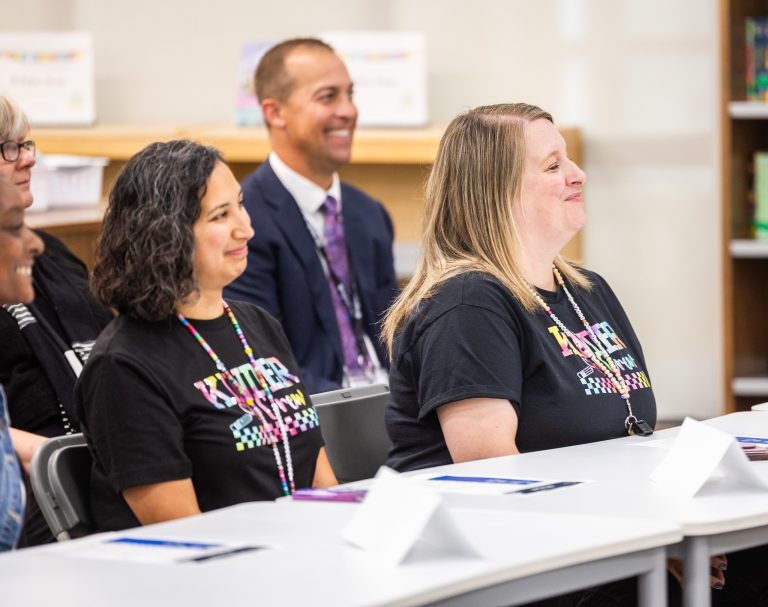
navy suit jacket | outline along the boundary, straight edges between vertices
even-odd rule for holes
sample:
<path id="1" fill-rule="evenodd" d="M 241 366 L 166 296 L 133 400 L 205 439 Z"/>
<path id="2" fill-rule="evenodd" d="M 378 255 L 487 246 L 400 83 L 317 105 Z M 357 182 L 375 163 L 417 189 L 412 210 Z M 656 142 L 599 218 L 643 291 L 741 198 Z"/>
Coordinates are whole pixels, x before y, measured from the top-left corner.
<path id="1" fill-rule="evenodd" d="M 281 322 L 300 367 L 303 380 L 311 394 L 341 388 L 343 373 L 343 352 L 329 285 L 313 241 L 297 203 L 276 176 L 269 163 L 265 162 L 242 182 L 245 204 L 250 216 L 255 234 L 249 243 L 247 271 L 225 289 L 225 296 L 254 303 L 263 307 Z M 379 322 L 396 294 L 397 286 L 392 253 L 393 229 L 391 220 L 381 204 L 356 188 L 342 182 L 342 213 L 346 241 L 361 303 L 365 327 L 382 364 L 387 364 L 386 354 L 379 340 Z"/>

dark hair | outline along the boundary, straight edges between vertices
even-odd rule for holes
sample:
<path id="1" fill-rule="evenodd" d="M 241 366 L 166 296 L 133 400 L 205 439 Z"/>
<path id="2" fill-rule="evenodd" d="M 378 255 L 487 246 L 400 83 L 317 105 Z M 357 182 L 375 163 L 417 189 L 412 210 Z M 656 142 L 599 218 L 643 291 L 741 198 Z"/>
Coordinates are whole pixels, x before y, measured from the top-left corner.
<path id="1" fill-rule="evenodd" d="M 285 61 L 290 53 L 299 48 L 305 48 L 326 51 L 334 53 L 334 49 L 326 43 L 316 38 L 294 38 L 279 43 L 268 50 L 261 59 L 254 73 L 254 89 L 259 102 L 270 97 L 284 102 L 291 94 L 294 84 L 285 68 Z"/>
<path id="2" fill-rule="evenodd" d="M 109 196 L 109 203 L 96 247 L 96 259 L 92 277 L 92 290 L 101 301 L 121 313 L 150 321 L 161 320 L 171 315 L 179 302 L 198 291 L 193 265 L 194 247 L 193 225 L 199 215 L 208 180 L 221 156 L 219 150 L 184 140 L 149 145 L 130 159 L 116 180 Z"/>

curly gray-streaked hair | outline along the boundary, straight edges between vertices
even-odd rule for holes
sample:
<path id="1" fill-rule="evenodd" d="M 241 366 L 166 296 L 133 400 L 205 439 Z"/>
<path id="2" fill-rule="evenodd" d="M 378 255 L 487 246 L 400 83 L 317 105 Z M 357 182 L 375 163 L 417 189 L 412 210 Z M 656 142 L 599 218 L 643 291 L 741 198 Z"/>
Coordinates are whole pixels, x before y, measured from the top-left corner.
<path id="1" fill-rule="evenodd" d="M 218 150 L 185 139 L 163 143 L 152 143 L 130 159 L 118 177 L 109 195 L 109 204 L 97 243 L 95 264 L 92 277 L 92 290 L 100 300 L 120 313 L 150 321 L 158 321 L 170 316 L 179 302 L 197 292 L 198 288 L 193 266 L 194 246 L 193 225 L 200 213 L 207 182 L 221 156 Z"/>

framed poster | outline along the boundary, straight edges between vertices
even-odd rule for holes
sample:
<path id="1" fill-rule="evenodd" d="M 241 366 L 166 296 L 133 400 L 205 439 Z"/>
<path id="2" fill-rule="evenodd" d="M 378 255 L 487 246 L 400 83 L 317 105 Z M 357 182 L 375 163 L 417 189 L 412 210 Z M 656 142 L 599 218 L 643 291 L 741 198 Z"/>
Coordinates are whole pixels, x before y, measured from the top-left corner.
<path id="1" fill-rule="evenodd" d="M 26 113 L 33 126 L 89 125 L 95 122 L 93 41 L 91 34 L 84 32 L 0 32 L 0 93 L 14 99 Z"/>
<path id="2" fill-rule="evenodd" d="M 248 42 L 243 45 L 240 60 L 238 64 L 235 120 L 236 126 L 252 126 L 263 125 L 263 118 L 260 105 L 254 90 L 254 72 L 262 56 L 274 45 L 276 41 Z"/>
<path id="3" fill-rule="evenodd" d="M 320 37 L 332 46 L 345 62 L 351 77 L 355 84 L 355 100 L 359 113 L 358 124 L 362 126 L 423 126 L 428 123 L 426 41 L 424 33 L 413 32 L 358 31 L 325 32 Z"/>

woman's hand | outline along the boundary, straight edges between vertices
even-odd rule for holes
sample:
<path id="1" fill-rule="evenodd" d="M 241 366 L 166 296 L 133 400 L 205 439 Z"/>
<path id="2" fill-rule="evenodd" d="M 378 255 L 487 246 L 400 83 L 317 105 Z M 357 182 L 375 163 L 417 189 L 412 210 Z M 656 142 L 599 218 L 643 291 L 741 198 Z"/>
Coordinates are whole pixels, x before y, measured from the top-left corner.
<path id="1" fill-rule="evenodd" d="M 11 439 L 15 450 L 25 472 L 29 475 L 32 458 L 39 447 L 47 438 L 47 437 L 28 432 L 11 427 L 10 429 Z"/>
<path id="2" fill-rule="evenodd" d="M 711 571 L 710 580 L 710 586 L 715 589 L 720 590 L 724 587 L 725 581 L 725 577 L 724 573 L 727 568 L 727 559 L 726 555 L 719 555 L 711 557 L 710 562 Z M 683 584 L 683 562 L 679 559 L 667 559 L 667 569 L 675 578 L 682 587 Z"/>

